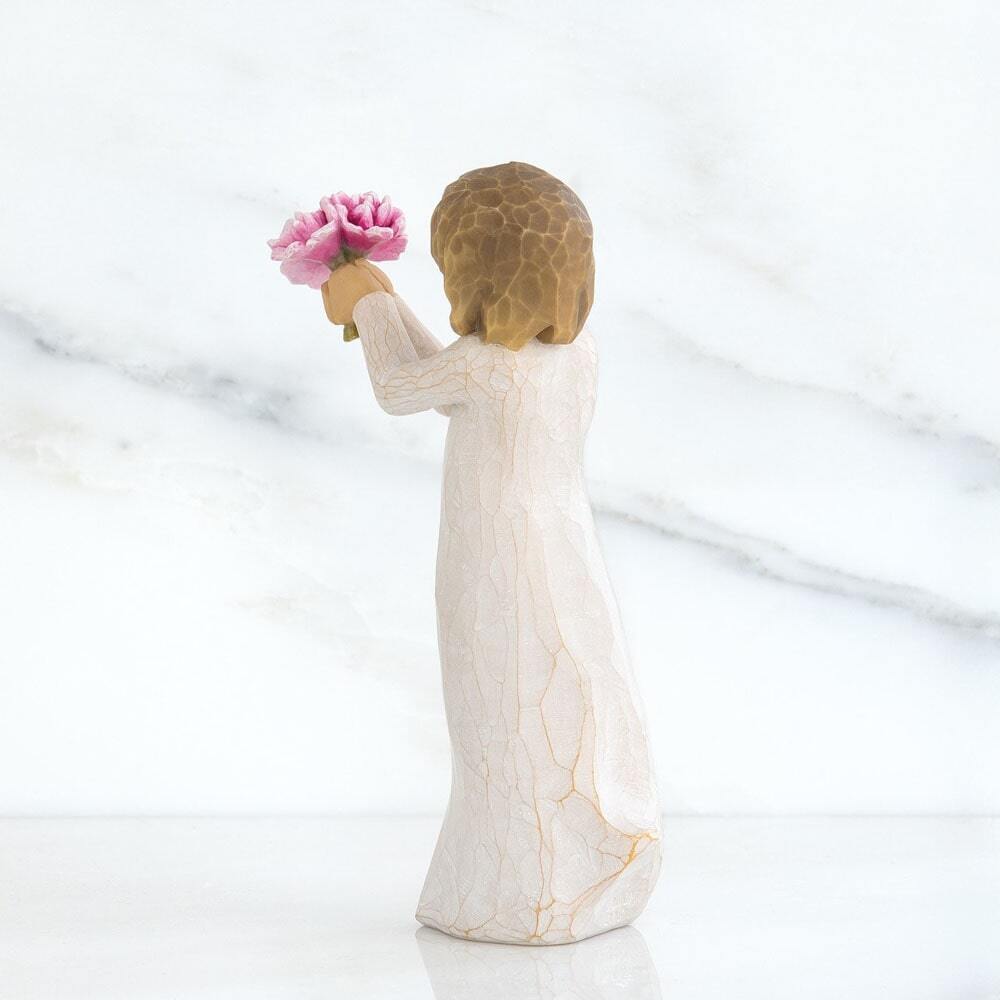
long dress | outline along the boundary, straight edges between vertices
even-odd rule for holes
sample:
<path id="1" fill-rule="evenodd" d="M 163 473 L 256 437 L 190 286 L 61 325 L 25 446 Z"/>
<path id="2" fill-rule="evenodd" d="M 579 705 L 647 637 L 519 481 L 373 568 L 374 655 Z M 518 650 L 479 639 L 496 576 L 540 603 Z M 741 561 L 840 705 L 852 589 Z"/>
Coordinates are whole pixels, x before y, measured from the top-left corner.
<path id="1" fill-rule="evenodd" d="M 419 922 L 461 938 L 525 944 L 555 944 L 578 940 L 630 922 L 643 910 L 661 868 L 659 812 L 640 699 L 630 666 L 620 618 L 597 537 L 583 475 L 583 448 L 597 389 L 594 339 L 585 329 L 571 345 L 546 345 L 534 339 L 517 352 L 467 334 L 443 349 L 398 297 L 380 291 L 361 298 L 354 312 L 376 399 L 389 414 L 406 414 L 434 408 L 448 416 L 436 583 L 437 618 L 445 705 L 453 757 L 451 798 L 416 913 Z"/>

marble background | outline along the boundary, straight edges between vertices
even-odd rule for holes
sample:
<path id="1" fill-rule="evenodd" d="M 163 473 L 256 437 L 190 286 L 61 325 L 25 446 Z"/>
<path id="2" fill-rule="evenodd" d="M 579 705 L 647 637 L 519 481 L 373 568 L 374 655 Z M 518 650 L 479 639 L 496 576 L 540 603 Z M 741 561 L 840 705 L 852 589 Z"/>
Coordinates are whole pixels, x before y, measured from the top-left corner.
<path id="1" fill-rule="evenodd" d="M 1000 19 L 991 5 L 971 2 L 545 3 L 54 3 L 7 3 L 0 47 L 0 199 L 0 813 L 438 813 L 445 802 L 449 766 L 435 650 L 432 585 L 442 418 L 389 418 L 373 404 L 357 346 L 340 343 L 315 294 L 281 279 L 264 243 L 288 214 L 333 188 L 386 190 L 408 211 L 413 245 L 390 275 L 420 316 L 447 338 L 447 306 L 427 246 L 428 218 L 444 185 L 467 168 L 512 159 L 535 162 L 567 180 L 587 203 L 598 231 L 598 301 L 590 321 L 603 355 L 600 397 L 587 460 L 592 493 L 648 709 L 665 804 L 670 813 L 982 813 L 1000 811 L 1000 245 L 998 238 Z"/>

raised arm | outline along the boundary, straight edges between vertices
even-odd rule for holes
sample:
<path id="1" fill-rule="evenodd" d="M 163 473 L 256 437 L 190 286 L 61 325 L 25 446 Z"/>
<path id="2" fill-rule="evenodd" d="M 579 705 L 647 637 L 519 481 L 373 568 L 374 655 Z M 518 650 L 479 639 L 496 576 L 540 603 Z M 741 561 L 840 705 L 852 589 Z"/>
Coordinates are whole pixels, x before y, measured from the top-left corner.
<path id="1" fill-rule="evenodd" d="M 394 296 L 383 291 L 366 294 L 354 305 L 353 318 L 358 330 L 375 396 L 381 407 L 393 415 L 403 415 L 434 408 L 448 415 L 453 407 L 469 401 L 469 386 L 466 338 L 462 338 L 445 348 L 421 355 L 411 338 Z M 421 339 L 421 350 L 431 352 L 426 339 Z"/>
<path id="2" fill-rule="evenodd" d="M 442 350 L 443 346 L 421 322 L 410 309 L 406 303 L 399 295 L 394 293 L 394 300 L 407 333 L 418 357 L 423 358 L 431 357 Z"/>
<path id="3" fill-rule="evenodd" d="M 406 302 L 397 293 L 393 292 L 393 296 L 401 319 L 418 358 L 429 358 L 443 350 L 443 346 L 423 324 L 410 309 Z M 454 408 L 450 406 L 435 407 L 436 412 L 448 417 Z"/>

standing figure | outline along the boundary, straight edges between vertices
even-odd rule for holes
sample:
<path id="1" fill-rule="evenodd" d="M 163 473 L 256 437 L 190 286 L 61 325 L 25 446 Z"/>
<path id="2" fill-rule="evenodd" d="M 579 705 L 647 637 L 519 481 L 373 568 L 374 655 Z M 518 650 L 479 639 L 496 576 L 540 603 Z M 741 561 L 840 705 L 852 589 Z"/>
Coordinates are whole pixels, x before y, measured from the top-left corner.
<path id="1" fill-rule="evenodd" d="M 442 271 L 457 340 L 445 348 L 419 323 L 380 271 L 366 261 L 339 267 L 323 289 L 329 318 L 357 325 L 376 399 L 391 414 L 404 415 L 433 408 L 448 417 L 436 583 L 437 619 L 446 713 L 454 758 L 450 801 L 416 913 L 419 922 L 460 938 L 538 945 L 572 942 L 631 922 L 646 905 L 660 869 L 659 811 L 640 699 L 631 670 L 617 605 L 598 541 L 583 474 L 583 449 L 595 402 L 597 363 L 593 337 L 583 327 L 593 299 L 592 227 L 584 206 L 568 187 L 539 168 L 513 163 L 468 172 L 448 187 L 431 220 L 432 254 Z"/>

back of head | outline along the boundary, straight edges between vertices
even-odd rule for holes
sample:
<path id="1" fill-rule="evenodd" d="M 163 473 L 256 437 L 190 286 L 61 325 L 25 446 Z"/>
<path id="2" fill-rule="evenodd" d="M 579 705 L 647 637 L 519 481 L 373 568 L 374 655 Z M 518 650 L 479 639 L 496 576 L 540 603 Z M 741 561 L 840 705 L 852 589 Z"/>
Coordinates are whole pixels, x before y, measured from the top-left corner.
<path id="1" fill-rule="evenodd" d="M 523 163 L 514 162 L 470 171 L 448 186 L 431 220 L 431 252 L 444 277 L 445 291 L 451 305 L 451 325 L 458 334 L 482 333 L 485 340 L 517 350 L 534 337 L 546 343 L 569 344 L 584 326 L 594 298 L 594 269 L 592 225 L 582 202 L 568 186 L 541 169 Z"/>

